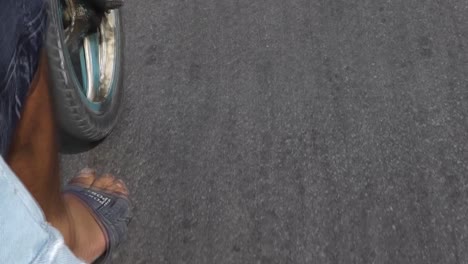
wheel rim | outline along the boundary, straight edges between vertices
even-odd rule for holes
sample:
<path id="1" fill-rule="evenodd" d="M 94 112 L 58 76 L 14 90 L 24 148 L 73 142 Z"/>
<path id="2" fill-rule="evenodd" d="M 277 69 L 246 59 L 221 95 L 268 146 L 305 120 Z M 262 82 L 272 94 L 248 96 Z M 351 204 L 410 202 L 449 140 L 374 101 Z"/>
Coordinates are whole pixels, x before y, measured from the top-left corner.
<path id="1" fill-rule="evenodd" d="M 112 100 L 113 93 L 117 84 L 115 77 L 116 67 L 118 63 L 118 52 L 120 48 L 120 23 L 118 10 L 110 10 L 102 20 L 99 29 L 96 33 L 88 34 L 83 40 L 78 53 L 74 54 L 70 54 L 68 46 L 66 52 L 70 59 L 72 69 L 74 69 L 72 78 L 74 78 L 80 88 L 80 94 L 82 99 L 90 109 L 96 112 L 102 112 L 102 106 Z"/>

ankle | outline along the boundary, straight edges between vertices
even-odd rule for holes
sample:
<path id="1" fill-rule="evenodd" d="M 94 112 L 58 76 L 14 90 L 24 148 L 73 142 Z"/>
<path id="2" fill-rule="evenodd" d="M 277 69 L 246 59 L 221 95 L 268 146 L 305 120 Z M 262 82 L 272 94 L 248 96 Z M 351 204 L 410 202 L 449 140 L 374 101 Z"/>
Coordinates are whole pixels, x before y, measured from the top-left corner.
<path id="1" fill-rule="evenodd" d="M 47 221 L 61 233 L 67 246 L 73 251 L 76 246 L 76 226 L 74 223 L 73 216 L 72 212 L 67 204 L 65 196 L 64 199 L 64 204 L 61 210 L 55 210 L 56 213 L 47 213 Z"/>
<path id="2" fill-rule="evenodd" d="M 98 224 L 89 210 L 75 195 L 65 194 L 64 199 L 67 205 L 69 214 L 69 223 L 71 228 L 69 235 L 69 244 L 67 244 L 75 255 L 85 261 L 90 262 L 94 261 L 98 257 L 103 254 L 106 248 L 106 240 L 103 232 Z"/>

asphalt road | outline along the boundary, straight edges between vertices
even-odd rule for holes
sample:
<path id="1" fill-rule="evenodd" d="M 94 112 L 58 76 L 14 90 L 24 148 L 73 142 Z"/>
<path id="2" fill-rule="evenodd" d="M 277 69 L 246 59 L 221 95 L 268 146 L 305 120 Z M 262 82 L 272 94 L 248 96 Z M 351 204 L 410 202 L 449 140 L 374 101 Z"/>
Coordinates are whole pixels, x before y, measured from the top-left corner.
<path id="1" fill-rule="evenodd" d="M 127 2 L 125 8 L 126 53 L 125 104 L 121 121 L 110 137 L 98 146 L 84 153 L 63 155 L 63 172 L 69 176 L 86 166 L 97 167 L 101 172 L 110 171 L 125 178 L 133 194 L 135 210 L 128 241 L 114 257 L 115 263 L 198 263 L 202 264 L 247 263 L 344 263 L 413 263 L 468 263 L 468 3 L 462 0 L 281 0 L 259 1 L 235 0 L 196 0 L 190 1 L 141 0 Z"/>

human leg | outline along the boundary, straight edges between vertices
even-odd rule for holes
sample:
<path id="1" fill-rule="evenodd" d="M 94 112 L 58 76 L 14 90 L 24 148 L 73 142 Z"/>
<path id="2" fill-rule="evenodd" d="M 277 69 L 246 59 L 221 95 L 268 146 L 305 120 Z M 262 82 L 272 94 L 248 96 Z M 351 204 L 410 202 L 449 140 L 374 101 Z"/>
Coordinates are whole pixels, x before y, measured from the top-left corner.
<path id="1" fill-rule="evenodd" d="M 18 29 L 18 34 L 12 34 L 11 41 L 18 44 L 17 50 L 11 53 L 11 58 L 7 61 L 13 61 L 14 70 L 8 70 L 5 79 L 10 80 L 14 77 L 19 81 L 8 81 L 8 85 L 0 86 L 0 91 L 12 96 L 13 101 L 9 98 L 0 97 L 0 105 L 4 106 L 3 102 L 9 102 L 7 110 L 0 109 L 0 123 L 3 117 L 9 117 L 7 122 L 0 124 L 10 130 L 14 127 L 15 133 L 11 144 L 4 139 L 0 144 L 3 149 L 7 142 L 9 150 L 6 156 L 9 165 L 39 204 L 43 211 L 48 222 L 58 229 L 63 236 L 67 244 L 74 254 L 88 262 L 92 261 L 106 250 L 107 239 L 109 235 L 100 223 L 101 219 L 97 218 L 88 207 L 73 194 L 62 194 L 61 189 L 60 177 L 58 169 L 58 157 L 55 126 L 47 69 L 47 60 L 44 53 L 40 56 L 39 45 L 41 36 L 41 29 L 31 26 L 41 19 L 42 10 L 34 9 L 38 12 L 26 28 Z M 97 190 L 111 193 L 115 191 L 126 192 L 125 185 L 111 177 L 96 178 L 94 174 L 89 172 L 83 172 L 73 181 L 78 183 L 85 179 L 93 179 L 91 183 L 86 182 L 80 184 L 86 187 L 92 187 Z M 2 68 L 7 68 L 5 60 L 0 59 L 0 74 Z M 30 80 L 26 73 L 35 70 L 34 79 Z M 35 58 L 40 58 L 36 68 Z M 11 138 L 10 132 L 7 136 L 2 139 Z M 0 12 L 0 17 L 6 15 Z M 30 42 L 20 42 L 25 39 Z M 11 108 L 15 110 L 12 116 Z M 26 38 L 23 31 L 27 31 Z M 24 53 L 17 53 L 19 50 Z"/>
<path id="2" fill-rule="evenodd" d="M 74 194 L 62 194 L 61 189 L 61 183 L 58 168 L 58 157 L 55 126 L 47 72 L 46 56 L 42 56 L 35 78 L 32 83 L 31 92 L 25 103 L 22 114 L 7 159 L 9 164 L 40 205 L 48 222 L 49 222 L 60 231 L 71 250 L 79 257 L 89 262 L 103 254 L 106 249 L 106 233 L 99 221 L 86 206 Z M 120 181 L 108 175 L 98 179 L 93 171 L 85 170 L 73 179 L 73 183 L 111 193 L 128 194 L 125 185 Z"/>

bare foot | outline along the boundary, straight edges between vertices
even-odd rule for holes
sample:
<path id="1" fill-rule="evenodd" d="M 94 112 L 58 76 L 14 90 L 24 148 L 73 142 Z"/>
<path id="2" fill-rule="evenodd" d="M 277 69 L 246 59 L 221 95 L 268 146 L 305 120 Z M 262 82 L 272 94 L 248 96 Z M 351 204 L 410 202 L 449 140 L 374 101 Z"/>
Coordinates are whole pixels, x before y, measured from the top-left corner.
<path id="1" fill-rule="evenodd" d="M 70 230 L 67 243 L 75 255 L 87 263 L 91 263 L 104 253 L 106 249 L 106 235 L 103 228 L 90 209 L 78 198 L 75 195 L 66 193 L 64 196 L 65 203 L 67 207 Z M 94 170 L 84 169 L 68 183 L 71 184 L 115 194 L 119 194 L 128 197 L 128 191 L 124 183 L 113 176 L 109 174 L 105 174 L 100 177 L 96 177 L 96 173 Z"/>

